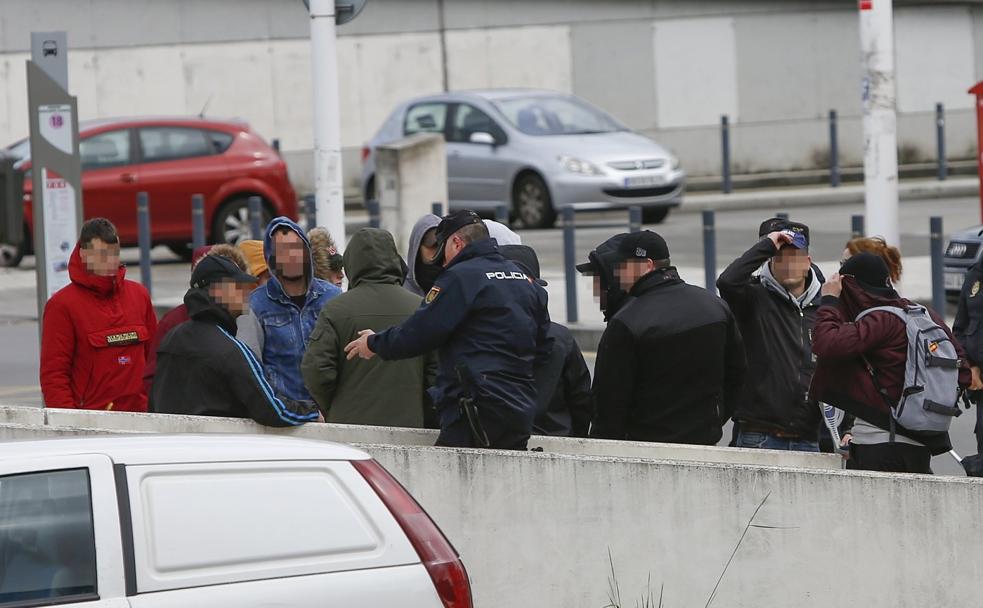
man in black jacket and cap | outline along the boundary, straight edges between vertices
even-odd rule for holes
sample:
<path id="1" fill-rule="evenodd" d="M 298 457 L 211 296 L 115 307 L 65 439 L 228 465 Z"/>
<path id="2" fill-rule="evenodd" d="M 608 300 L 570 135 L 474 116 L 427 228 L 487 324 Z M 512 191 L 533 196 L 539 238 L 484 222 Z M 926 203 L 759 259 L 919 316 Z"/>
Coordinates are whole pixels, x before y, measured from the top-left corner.
<path id="1" fill-rule="evenodd" d="M 591 437 L 626 440 L 713 445 L 721 439 L 723 423 L 731 416 L 731 403 L 739 392 L 746 368 L 744 348 L 734 316 L 724 301 L 705 290 L 685 283 L 671 264 L 668 246 L 662 237 L 650 230 L 615 236 L 591 253 L 590 262 L 577 268 L 588 274 L 605 273 L 607 299 L 601 303 L 615 308 L 598 347 L 592 394 L 594 413 Z"/>
<path id="2" fill-rule="evenodd" d="M 247 346 L 236 338 L 236 318 L 245 310 L 250 293 L 258 279 L 245 273 L 229 259 L 219 256 L 205 256 L 192 273 L 191 288 L 183 298 L 192 319 L 171 330 L 158 349 L 158 363 L 150 398 L 150 411 L 165 413 L 249 418 L 268 426 L 292 426 L 314 421 L 324 421 L 315 403 L 278 398 L 265 378 L 262 365 Z"/>
<path id="3" fill-rule="evenodd" d="M 809 230 L 807 225 L 778 218 L 770 218 L 760 225 L 758 242 L 728 266 L 716 281 L 721 297 L 728 303 L 737 320 L 746 346 L 750 375 L 755 380 L 746 384 L 736 405 L 734 416 L 738 428 L 737 447 L 819 452 L 819 431 L 823 417 L 818 402 L 808 394 L 816 363 L 812 351 L 812 332 L 821 297 L 822 277 L 813 267 L 809 252 Z"/>

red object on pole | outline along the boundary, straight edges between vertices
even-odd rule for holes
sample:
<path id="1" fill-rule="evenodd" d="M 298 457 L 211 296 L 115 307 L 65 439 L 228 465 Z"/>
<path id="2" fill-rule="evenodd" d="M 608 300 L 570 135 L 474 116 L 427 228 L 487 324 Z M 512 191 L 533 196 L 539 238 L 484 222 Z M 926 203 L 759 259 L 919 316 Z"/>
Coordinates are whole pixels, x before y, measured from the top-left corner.
<path id="1" fill-rule="evenodd" d="M 978 135 L 978 145 L 977 154 L 978 170 L 980 182 L 980 194 L 981 200 L 980 205 L 981 223 L 983 223 L 983 80 L 971 88 L 968 93 L 976 96 L 977 129 Z"/>

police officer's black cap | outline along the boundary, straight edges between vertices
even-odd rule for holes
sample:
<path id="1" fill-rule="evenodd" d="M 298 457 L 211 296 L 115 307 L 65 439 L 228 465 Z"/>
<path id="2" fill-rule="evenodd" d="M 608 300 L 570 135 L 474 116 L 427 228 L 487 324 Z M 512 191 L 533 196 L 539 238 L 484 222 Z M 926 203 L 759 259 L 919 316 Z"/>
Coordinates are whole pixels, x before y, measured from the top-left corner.
<path id="1" fill-rule="evenodd" d="M 528 246 L 524 245 L 506 245 L 499 247 L 499 251 L 505 258 L 510 260 L 516 264 L 520 269 L 534 280 L 539 285 L 545 286 L 549 283 L 540 278 L 540 264 L 535 250 Z"/>
<path id="2" fill-rule="evenodd" d="M 207 255 L 199 261 L 193 270 L 190 283 L 192 288 L 201 288 L 223 280 L 245 283 L 257 283 L 257 278 L 242 271 L 236 263 L 229 259 L 218 255 Z"/>
<path id="3" fill-rule="evenodd" d="M 759 226 L 759 237 L 763 237 L 773 232 L 789 230 L 788 231 L 801 234 L 805 237 L 806 247 L 809 245 L 810 239 L 809 227 L 805 224 L 799 222 L 795 222 L 782 218 L 774 217 L 766 220 Z"/>
<path id="4" fill-rule="evenodd" d="M 637 232 L 630 233 L 622 239 L 618 245 L 618 250 L 621 260 L 636 259 L 669 260 L 670 256 L 668 245 L 662 236 L 649 230 L 645 230 Z"/>
<path id="5" fill-rule="evenodd" d="M 481 217 L 473 210 L 464 209 L 454 211 L 443 217 L 437 226 L 435 231 L 437 252 L 432 261 L 439 264 L 443 262 L 444 256 L 444 247 L 448 239 L 456 232 L 462 228 L 470 225 L 483 223 Z"/>

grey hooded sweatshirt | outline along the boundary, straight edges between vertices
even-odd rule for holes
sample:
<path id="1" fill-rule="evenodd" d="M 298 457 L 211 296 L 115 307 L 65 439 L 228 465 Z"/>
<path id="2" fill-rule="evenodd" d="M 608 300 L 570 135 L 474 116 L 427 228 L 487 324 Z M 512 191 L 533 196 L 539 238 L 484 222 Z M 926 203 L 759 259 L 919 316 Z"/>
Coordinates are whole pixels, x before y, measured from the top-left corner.
<path id="1" fill-rule="evenodd" d="M 408 269 L 405 281 L 403 287 L 413 293 L 421 297 L 425 294 L 416 279 L 417 270 L 418 254 L 421 242 L 426 231 L 437 226 L 440 222 L 441 218 L 432 214 L 427 214 L 420 218 L 413 227 L 410 238 L 406 257 L 406 261 Z"/>

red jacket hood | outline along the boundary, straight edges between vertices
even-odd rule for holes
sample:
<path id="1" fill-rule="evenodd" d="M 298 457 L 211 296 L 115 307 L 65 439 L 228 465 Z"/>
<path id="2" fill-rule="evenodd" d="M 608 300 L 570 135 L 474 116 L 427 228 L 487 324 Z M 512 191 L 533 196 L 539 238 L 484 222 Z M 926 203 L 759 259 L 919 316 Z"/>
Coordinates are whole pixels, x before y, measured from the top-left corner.
<path id="1" fill-rule="evenodd" d="M 92 273 L 87 269 L 81 259 L 80 246 L 78 243 L 70 256 L 69 265 L 69 275 L 72 282 L 95 293 L 100 296 L 108 296 L 118 291 L 125 278 L 125 266 L 120 265 L 116 275 L 112 276 L 99 276 Z"/>

